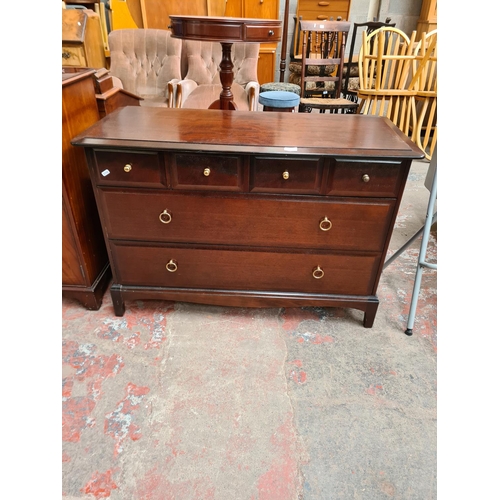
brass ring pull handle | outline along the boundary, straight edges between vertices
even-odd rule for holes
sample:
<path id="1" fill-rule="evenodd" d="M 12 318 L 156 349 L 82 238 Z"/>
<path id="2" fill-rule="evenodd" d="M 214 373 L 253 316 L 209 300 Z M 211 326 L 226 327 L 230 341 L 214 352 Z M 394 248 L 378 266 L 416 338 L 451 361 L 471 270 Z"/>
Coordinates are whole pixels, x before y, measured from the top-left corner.
<path id="1" fill-rule="evenodd" d="M 204 176 L 208 177 L 210 174 L 211 173 L 210 168 L 205 168 L 203 172 Z"/>
<path id="2" fill-rule="evenodd" d="M 175 260 L 171 259 L 166 265 L 166 267 L 167 271 L 172 272 L 176 272 L 178 268 L 177 263 Z"/>
<path id="3" fill-rule="evenodd" d="M 171 222 L 172 220 L 172 216 L 170 212 L 166 209 L 159 215 L 159 219 L 161 223 L 167 224 Z"/>
<path id="4" fill-rule="evenodd" d="M 370 180 L 370 178 L 368 174 L 364 174 L 362 177 L 363 182 L 368 183 Z"/>
<path id="5" fill-rule="evenodd" d="M 132 170 L 132 165 L 130 164 L 126 164 L 124 167 L 124 171 L 128 173 L 129 172 Z"/>
<path id="6" fill-rule="evenodd" d="M 286 170 L 285 170 L 282 175 L 283 179 L 287 180 L 288 178 L 289 180 L 289 176 L 290 176 L 288 171 Z"/>
<path id="7" fill-rule="evenodd" d="M 274 34 L 274 30 L 269 30 L 268 34 L 269 36 L 273 36 Z"/>
<path id="8" fill-rule="evenodd" d="M 332 227 L 332 223 L 326 216 L 320 221 L 319 226 L 322 231 L 329 231 Z"/>
<path id="9" fill-rule="evenodd" d="M 319 265 L 317 267 L 313 269 L 313 273 L 312 274 L 315 279 L 320 279 L 324 276 L 324 272 Z"/>

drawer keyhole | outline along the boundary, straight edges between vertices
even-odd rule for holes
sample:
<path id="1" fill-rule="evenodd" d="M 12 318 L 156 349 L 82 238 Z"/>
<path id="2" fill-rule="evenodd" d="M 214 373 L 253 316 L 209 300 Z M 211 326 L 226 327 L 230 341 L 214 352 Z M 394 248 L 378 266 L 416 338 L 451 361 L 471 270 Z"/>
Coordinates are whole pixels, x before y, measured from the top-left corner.
<path id="1" fill-rule="evenodd" d="M 204 176 L 208 177 L 210 174 L 211 173 L 210 168 L 205 168 L 203 172 Z"/>
<path id="2" fill-rule="evenodd" d="M 363 182 L 368 183 L 370 180 L 370 178 L 368 174 L 364 174 L 362 177 Z"/>
<path id="3" fill-rule="evenodd" d="M 172 220 L 172 216 L 170 212 L 166 209 L 159 215 L 159 219 L 162 223 L 167 224 L 171 222 Z"/>
<path id="4" fill-rule="evenodd" d="M 331 229 L 332 227 L 332 223 L 326 216 L 320 221 L 319 226 L 322 231 L 327 231 Z"/>
<path id="5" fill-rule="evenodd" d="M 324 272 L 320 266 L 318 265 L 317 267 L 313 269 L 313 273 L 312 274 L 315 279 L 320 279 L 324 276 Z"/>
<path id="6" fill-rule="evenodd" d="M 166 265 L 166 267 L 167 271 L 172 272 L 176 272 L 178 268 L 177 263 L 178 262 L 173 259 L 171 259 Z"/>
<path id="7" fill-rule="evenodd" d="M 129 172 L 132 170 L 132 165 L 130 164 L 126 164 L 124 167 L 124 171 L 128 173 Z"/>

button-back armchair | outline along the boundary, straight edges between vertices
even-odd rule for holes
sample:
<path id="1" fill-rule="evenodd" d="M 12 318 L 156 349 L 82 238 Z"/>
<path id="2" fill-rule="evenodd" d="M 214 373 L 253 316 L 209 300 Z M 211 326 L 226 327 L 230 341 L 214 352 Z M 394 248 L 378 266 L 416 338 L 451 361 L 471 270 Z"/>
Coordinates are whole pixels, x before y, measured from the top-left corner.
<path id="1" fill-rule="evenodd" d="M 151 106 L 174 107 L 175 99 L 175 84 L 182 78 L 181 71 L 181 59 L 182 41 L 171 37 L 170 31 L 155 29 L 123 29 L 111 31 L 108 36 L 110 52 L 110 73 L 118 86 L 144 99 L 140 102 L 142 106 Z"/>
<path id="2" fill-rule="evenodd" d="M 220 42 L 182 40 L 182 72 L 185 76 L 183 80 L 177 83 L 176 98 L 176 107 L 202 109 L 207 109 L 214 101 L 218 100 L 222 90 L 219 67 L 222 59 L 222 48 Z M 238 42 L 232 44 L 231 51 L 234 78 L 231 90 L 237 109 L 256 111 L 258 107 L 259 86 L 257 72 L 258 57 L 260 43 L 251 43 Z"/>

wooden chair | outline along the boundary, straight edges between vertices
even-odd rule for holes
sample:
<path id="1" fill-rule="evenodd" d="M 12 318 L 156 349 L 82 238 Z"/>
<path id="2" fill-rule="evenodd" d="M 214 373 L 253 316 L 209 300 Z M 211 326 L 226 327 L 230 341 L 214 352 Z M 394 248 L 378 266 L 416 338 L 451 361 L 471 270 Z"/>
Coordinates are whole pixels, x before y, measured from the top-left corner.
<path id="1" fill-rule="evenodd" d="M 413 70 L 414 76 L 411 83 L 416 90 L 415 100 L 417 105 L 415 107 L 416 115 L 415 125 L 412 134 L 412 139 L 422 150 L 426 154 L 426 159 L 431 160 L 437 141 L 437 29 L 427 33 L 423 33 L 421 39 L 416 46 L 414 52 Z"/>
<path id="2" fill-rule="evenodd" d="M 320 114 L 329 109 L 330 113 L 357 108 L 357 104 L 341 97 L 341 90 L 345 48 L 345 44 L 351 23 L 343 21 L 308 21 L 300 20 L 299 27 L 303 42 L 302 46 L 301 89 L 301 98 L 298 112 L 310 112 L 314 109 L 319 109 Z M 311 66 L 315 67 L 314 75 L 309 70 Z"/>
<path id="3" fill-rule="evenodd" d="M 347 62 L 344 67 L 344 79 L 343 83 L 342 96 L 357 103 L 358 101 L 359 76 L 358 67 L 358 50 L 355 55 L 355 49 L 358 33 L 365 29 L 367 35 L 380 28 L 385 27 L 395 27 L 396 23 L 391 23 L 391 18 L 386 18 L 385 22 L 377 22 L 353 23 L 350 39 L 350 47 Z"/>
<path id="4" fill-rule="evenodd" d="M 359 103 L 358 113 L 369 115 L 386 116 L 404 133 L 410 137 L 415 115 L 415 101 L 416 91 L 411 81 L 411 71 L 414 58 L 413 49 L 415 42 L 416 32 L 414 31 L 410 38 L 402 31 L 392 27 L 383 27 L 368 35 L 364 32 L 358 60 L 359 74 L 359 89 L 358 93 Z"/>

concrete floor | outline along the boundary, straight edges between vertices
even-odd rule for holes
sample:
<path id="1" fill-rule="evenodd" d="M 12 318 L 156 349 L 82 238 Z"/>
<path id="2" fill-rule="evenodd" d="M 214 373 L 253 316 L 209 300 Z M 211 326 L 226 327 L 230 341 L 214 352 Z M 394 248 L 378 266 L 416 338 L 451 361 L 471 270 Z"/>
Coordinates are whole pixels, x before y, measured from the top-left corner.
<path id="1" fill-rule="evenodd" d="M 436 271 L 424 271 L 413 336 L 404 335 L 410 302 L 420 239 L 383 271 L 378 291 L 380 304 L 373 329 L 362 328 L 362 312 L 354 310 L 313 308 L 267 309 L 226 308 L 157 301 L 127 302 L 124 318 L 114 317 L 108 291 L 99 311 L 86 311 L 77 302 L 66 299 L 62 301 L 63 387 L 62 496 L 65 500 L 107 498 L 114 500 L 293 500 L 379 499 L 425 500 L 437 498 L 436 461 L 436 392 L 437 322 Z M 412 236 L 424 223 L 429 192 L 423 185 L 429 163 L 414 161 L 392 239 L 390 254 Z M 437 244 L 435 231 L 430 237 L 428 260 L 436 262 Z"/>

